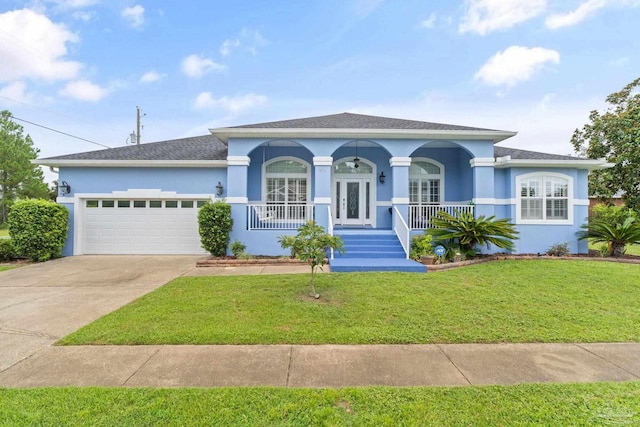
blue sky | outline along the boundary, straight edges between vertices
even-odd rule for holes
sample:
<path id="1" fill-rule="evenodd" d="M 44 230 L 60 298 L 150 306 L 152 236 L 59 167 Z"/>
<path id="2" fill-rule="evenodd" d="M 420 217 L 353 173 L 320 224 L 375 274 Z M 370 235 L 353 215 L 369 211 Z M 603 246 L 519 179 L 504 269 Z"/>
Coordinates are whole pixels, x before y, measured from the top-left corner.
<path id="1" fill-rule="evenodd" d="M 16 117 L 110 146 L 123 146 L 135 125 L 136 105 L 144 112 L 142 142 L 147 142 L 205 134 L 209 128 L 337 113 L 350 112 L 516 131 L 520 133 L 500 145 L 563 154 L 571 153 L 570 137 L 574 129 L 587 122 L 590 109 L 603 109 L 605 97 L 640 76 L 640 0 L 497 0 L 419 1 L 408 0 L 202 1 L 49 0 L 27 1 L 0 0 L 0 109 L 10 109 Z M 102 148 L 95 145 L 21 122 L 44 157 Z"/>

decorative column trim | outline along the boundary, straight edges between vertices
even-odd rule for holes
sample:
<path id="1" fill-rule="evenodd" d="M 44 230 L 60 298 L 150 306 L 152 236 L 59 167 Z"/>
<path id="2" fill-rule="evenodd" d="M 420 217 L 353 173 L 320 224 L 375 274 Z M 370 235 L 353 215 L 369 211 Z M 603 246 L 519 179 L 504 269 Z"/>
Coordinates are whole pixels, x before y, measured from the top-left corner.
<path id="1" fill-rule="evenodd" d="M 250 164 L 250 158 L 247 156 L 228 156 L 227 158 L 227 162 L 228 166 L 249 166 Z"/>
<path id="2" fill-rule="evenodd" d="M 495 164 L 495 159 L 492 157 L 475 157 L 477 158 L 472 158 L 469 162 L 472 168 L 475 167 L 493 167 Z"/>
<path id="3" fill-rule="evenodd" d="M 411 157 L 391 157 L 389 161 L 391 167 L 399 166 L 402 167 L 409 167 L 411 164 Z"/>
<path id="4" fill-rule="evenodd" d="M 407 206 L 410 202 L 410 199 L 408 198 L 393 198 L 392 197 L 391 202 L 393 205 L 398 204 L 407 204 Z"/>
<path id="5" fill-rule="evenodd" d="M 332 166 L 333 164 L 333 157 L 329 156 L 315 156 L 317 157 L 313 157 L 313 165 L 316 166 Z"/>

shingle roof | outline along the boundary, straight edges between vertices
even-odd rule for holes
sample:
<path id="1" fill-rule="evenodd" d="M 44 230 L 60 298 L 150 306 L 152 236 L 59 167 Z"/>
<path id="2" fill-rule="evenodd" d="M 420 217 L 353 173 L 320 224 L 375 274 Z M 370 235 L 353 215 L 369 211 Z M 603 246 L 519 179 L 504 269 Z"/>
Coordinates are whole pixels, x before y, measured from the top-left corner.
<path id="1" fill-rule="evenodd" d="M 487 129 L 454 125 L 382 117 L 349 113 L 344 113 L 313 117 L 245 125 L 230 127 L 230 129 L 258 128 L 259 129 L 357 129 L 418 130 L 466 131 L 492 131 L 491 129 Z"/>
<path id="2" fill-rule="evenodd" d="M 568 161 L 575 160 L 575 161 L 582 160 L 587 160 L 584 158 L 554 154 L 537 152 L 504 147 L 494 146 L 494 155 L 496 158 L 510 156 L 514 160 L 570 160 Z"/>
<path id="3" fill-rule="evenodd" d="M 199 136 L 142 144 L 74 154 L 52 157 L 40 160 L 170 160 L 227 160 L 227 146 L 212 134 Z M 509 156 L 514 160 L 585 160 L 584 158 L 536 152 L 505 147 L 494 146 L 495 157 L 502 157 Z"/>
<path id="4" fill-rule="evenodd" d="M 213 134 L 142 144 L 74 154 L 52 157 L 42 160 L 170 160 L 227 160 L 227 146 Z"/>

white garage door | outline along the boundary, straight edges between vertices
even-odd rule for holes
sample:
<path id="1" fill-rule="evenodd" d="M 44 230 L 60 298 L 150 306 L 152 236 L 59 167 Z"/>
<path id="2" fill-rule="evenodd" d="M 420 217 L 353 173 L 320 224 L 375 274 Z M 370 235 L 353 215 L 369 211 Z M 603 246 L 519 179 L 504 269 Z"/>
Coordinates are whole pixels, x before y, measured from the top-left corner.
<path id="1" fill-rule="evenodd" d="M 205 200 L 109 199 L 84 199 L 82 203 L 83 218 L 81 235 L 82 243 L 81 252 L 85 254 L 202 254 L 206 253 L 201 247 L 197 220 L 198 208 L 204 204 Z"/>

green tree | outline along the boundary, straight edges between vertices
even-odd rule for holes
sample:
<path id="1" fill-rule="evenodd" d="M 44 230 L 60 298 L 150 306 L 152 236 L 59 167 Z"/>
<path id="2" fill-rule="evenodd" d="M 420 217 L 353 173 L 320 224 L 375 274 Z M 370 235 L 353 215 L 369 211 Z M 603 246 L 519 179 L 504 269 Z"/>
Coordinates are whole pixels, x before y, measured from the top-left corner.
<path id="1" fill-rule="evenodd" d="M 309 221 L 298 228 L 298 233 L 294 236 L 280 236 L 278 240 L 282 248 L 290 248 L 293 256 L 305 262 L 309 262 L 311 269 L 311 296 L 317 299 L 321 296 L 315 290 L 315 275 L 318 267 L 322 268 L 326 263 L 327 252 L 331 249 L 342 252 L 344 249 L 343 242 L 339 236 L 333 236 L 326 233 L 323 227 L 313 221 Z"/>
<path id="2" fill-rule="evenodd" d="M 436 240 L 441 241 L 452 241 L 458 244 L 467 253 L 471 253 L 476 245 L 487 245 L 492 244 L 499 248 L 506 249 L 510 251 L 514 248 L 512 240 L 517 238 L 518 233 L 515 229 L 515 226 L 506 219 L 495 219 L 494 215 L 488 218 L 482 215 L 476 218 L 473 213 L 467 212 L 461 212 L 456 210 L 455 216 L 443 211 L 438 212 L 430 221 L 431 228 L 426 231 Z"/>
<path id="3" fill-rule="evenodd" d="M 627 206 L 636 210 L 640 210 L 640 94 L 638 90 L 640 86 L 640 77 L 625 86 L 621 91 L 610 94 L 605 101 L 610 105 L 603 114 L 595 110 L 590 113 L 589 119 L 590 123 L 584 125 L 582 129 L 576 129 L 572 137 L 571 141 L 576 152 L 590 158 L 604 158 L 609 162 L 614 164 L 614 168 L 592 171 L 589 178 L 589 193 L 604 198 L 610 197 L 619 191 L 623 191 L 623 197 Z"/>
<path id="4" fill-rule="evenodd" d="M 44 181 L 42 172 L 38 166 L 30 163 L 37 158 L 39 151 L 34 145 L 30 136 L 24 134 L 23 128 L 12 120 L 13 116 L 8 110 L 0 111 L 0 223 L 6 223 L 10 208 L 17 198 L 49 198 L 49 190 Z"/>

